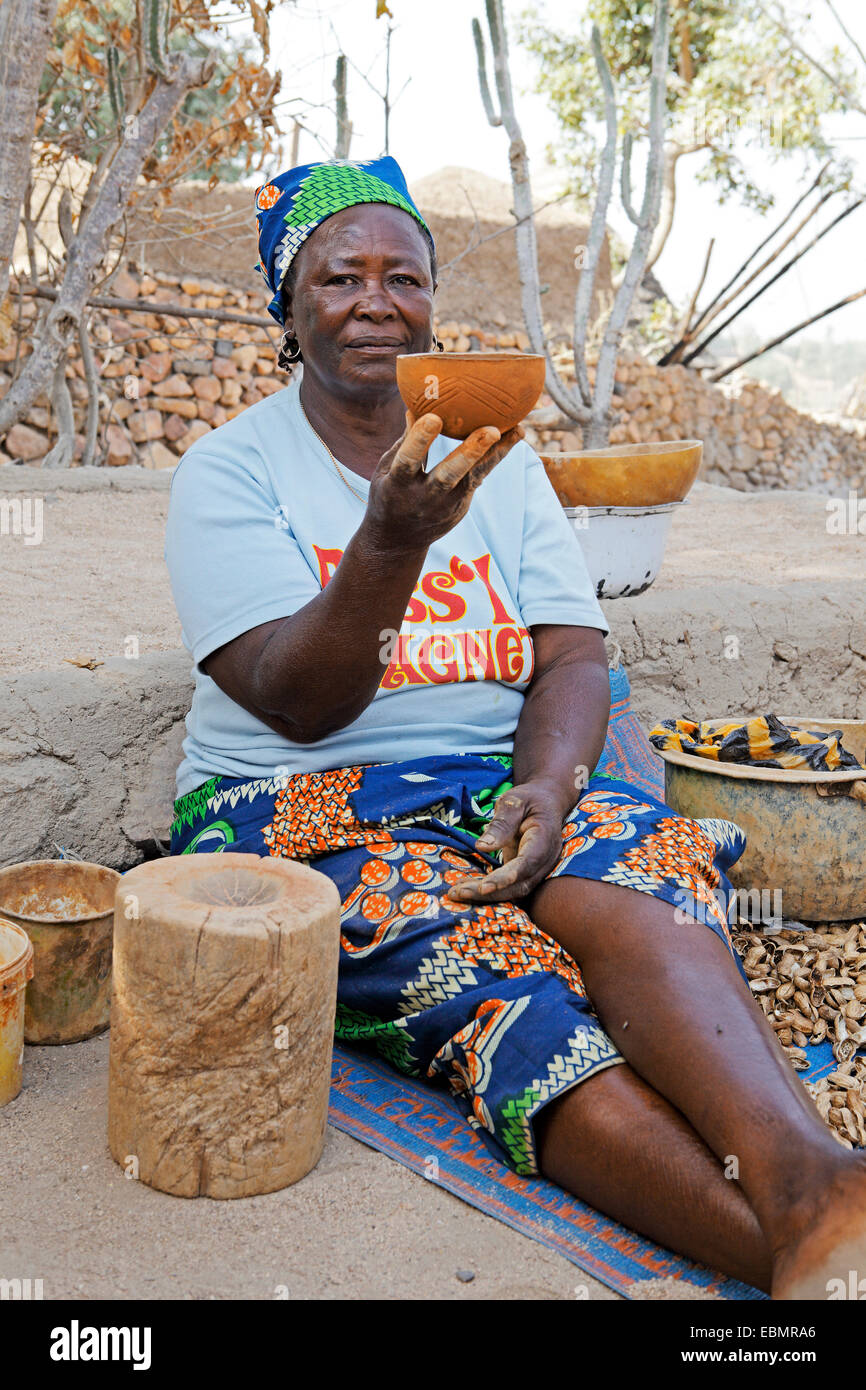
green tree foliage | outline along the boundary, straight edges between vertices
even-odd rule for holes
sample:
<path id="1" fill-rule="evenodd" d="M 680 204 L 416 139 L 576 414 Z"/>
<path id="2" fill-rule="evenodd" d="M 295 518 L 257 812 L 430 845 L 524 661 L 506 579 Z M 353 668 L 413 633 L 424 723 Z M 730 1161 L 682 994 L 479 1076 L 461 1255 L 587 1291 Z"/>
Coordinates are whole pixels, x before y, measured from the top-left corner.
<path id="1" fill-rule="evenodd" d="M 676 164 L 684 155 L 695 157 L 698 179 L 715 185 L 720 203 L 734 195 L 751 208 L 766 210 L 774 203 L 773 194 L 749 160 L 754 152 L 773 161 L 799 154 L 806 166 L 827 160 L 833 154 L 822 127 L 823 117 L 846 108 L 844 93 L 787 43 L 778 30 L 751 0 L 671 0 L 671 74 L 668 85 L 670 132 L 666 148 L 666 208 L 660 229 L 662 245 L 673 220 Z M 519 38 L 538 63 L 537 90 L 548 97 L 563 132 L 552 154 L 567 174 L 569 187 L 579 198 L 590 195 L 598 158 L 597 124 L 602 114 L 602 98 L 588 40 L 589 21 L 596 22 L 618 91 L 622 126 L 640 136 L 646 131 L 652 14 L 652 0 L 590 0 L 585 9 L 586 32 L 571 35 L 552 23 L 541 7 L 524 13 Z M 859 89 L 859 81 L 845 55 L 837 48 L 823 54 L 823 64 L 843 76 L 846 92 Z M 838 176 L 846 181 L 850 171 L 840 165 Z"/>

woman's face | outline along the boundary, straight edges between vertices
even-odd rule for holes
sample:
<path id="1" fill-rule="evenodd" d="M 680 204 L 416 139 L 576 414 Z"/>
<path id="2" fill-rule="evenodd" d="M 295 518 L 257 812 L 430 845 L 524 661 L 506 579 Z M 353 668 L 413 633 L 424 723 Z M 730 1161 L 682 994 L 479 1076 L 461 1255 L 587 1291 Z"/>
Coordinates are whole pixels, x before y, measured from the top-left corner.
<path id="1" fill-rule="evenodd" d="M 330 216 L 299 249 L 284 325 L 298 339 L 306 374 L 313 374 L 324 388 L 334 394 L 391 396 L 396 392 L 396 355 L 430 350 L 432 339 L 433 284 L 428 243 L 412 216 L 388 204 L 361 204 Z"/>

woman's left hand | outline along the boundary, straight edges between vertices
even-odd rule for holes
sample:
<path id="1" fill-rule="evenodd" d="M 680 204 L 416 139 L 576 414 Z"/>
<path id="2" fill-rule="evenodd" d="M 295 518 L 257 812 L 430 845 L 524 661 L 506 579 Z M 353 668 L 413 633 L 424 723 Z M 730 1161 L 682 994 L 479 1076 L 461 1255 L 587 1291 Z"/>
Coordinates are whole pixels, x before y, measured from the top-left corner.
<path id="1" fill-rule="evenodd" d="M 486 853 L 502 852 L 502 865 L 483 877 L 468 878 L 450 888 L 448 896 L 459 902 L 481 903 L 522 898 L 538 885 L 556 864 L 562 848 L 562 830 L 564 815 L 560 791 L 549 782 L 531 781 L 514 786 L 497 798 L 492 819 L 477 843 L 480 850 Z"/>

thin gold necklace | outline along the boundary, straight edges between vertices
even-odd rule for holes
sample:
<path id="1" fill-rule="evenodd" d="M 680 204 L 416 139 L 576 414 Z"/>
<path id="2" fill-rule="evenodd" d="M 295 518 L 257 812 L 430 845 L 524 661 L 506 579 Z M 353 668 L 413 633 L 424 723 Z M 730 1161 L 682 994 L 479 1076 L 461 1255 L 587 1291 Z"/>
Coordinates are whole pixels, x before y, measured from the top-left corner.
<path id="1" fill-rule="evenodd" d="M 312 425 L 305 410 L 304 411 L 305 417 L 310 428 L 325 450 L 338 474 L 345 485 L 353 494 L 357 499 L 363 502 L 366 507 L 368 498 L 358 491 L 349 481 L 340 465 L 327 444 L 321 437 Z"/>

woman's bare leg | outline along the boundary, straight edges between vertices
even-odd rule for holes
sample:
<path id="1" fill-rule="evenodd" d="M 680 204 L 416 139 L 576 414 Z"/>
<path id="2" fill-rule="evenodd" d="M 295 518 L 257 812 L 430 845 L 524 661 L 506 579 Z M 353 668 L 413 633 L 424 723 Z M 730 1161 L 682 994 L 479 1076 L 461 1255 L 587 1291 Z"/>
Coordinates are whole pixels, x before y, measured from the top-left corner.
<path id="1" fill-rule="evenodd" d="M 776 1297 L 826 1297 L 826 1281 L 854 1269 L 866 1274 L 866 1160 L 843 1149 L 832 1136 L 778 1046 L 725 946 L 712 931 L 690 920 L 680 924 L 671 905 L 629 888 L 563 876 L 543 883 L 526 906 L 535 922 L 564 946 L 580 965 L 588 991 L 604 1028 L 634 1071 L 682 1113 L 720 1161 L 736 1160 L 739 1181 L 773 1255 L 773 1292 Z"/>
<path id="2" fill-rule="evenodd" d="M 771 1254 L 755 1216 L 736 1181 L 726 1179 L 721 1164 L 679 1112 L 635 1074 L 628 1065 L 616 1065 L 596 1074 L 544 1107 L 535 1124 L 540 1171 L 591 1206 L 674 1251 L 762 1289 L 770 1288 Z"/>

